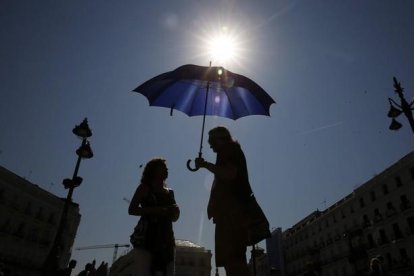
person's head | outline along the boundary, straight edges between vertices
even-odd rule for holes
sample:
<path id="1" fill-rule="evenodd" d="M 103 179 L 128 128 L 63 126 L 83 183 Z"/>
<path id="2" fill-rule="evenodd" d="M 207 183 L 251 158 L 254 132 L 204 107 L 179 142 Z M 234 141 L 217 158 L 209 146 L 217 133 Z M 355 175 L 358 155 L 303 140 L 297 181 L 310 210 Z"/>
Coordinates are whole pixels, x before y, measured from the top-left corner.
<path id="1" fill-rule="evenodd" d="M 93 268 L 93 267 L 92 263 L 87 263 L 85 266 L 85 270 L 87 271 L 91 271 Z"/>
<path id="2" fill-rule="evenodd" d="M 208 141 L 212 150 L 216 152 L 220 151 L 226 144 L 233 142 L 233 139 L 228 129 L 222 126 L 219 126 L 214 128 L 209 131 L 209 137 Z"/>
<path id="3" fill-rule="evenodd" d="M 77 261 L 73 259 L 71 261 L 70 259 L 70 263 L 69 261 L 68 267 L 72 269 L 76 267 Z"/>
<path id="4" fill-rule="evenodd" d="M 165 159 L 156 157 L 158 158 L 154 158 L 147 163 L 145 167 L 142 175 L 141 182 L 142 184 L 149 185 L 155 181 L 153 180 L 159 179 L 163 181 L 167 179 L 168 175 L 168 170 Z"/>
<path id="5" fill-rule="evenodd" d="M 371 270 L 379 270 L 381 267 L 381 263 L 379 259 L 377 258 L 372 258 L 370 262 L 370 266 Z"/>

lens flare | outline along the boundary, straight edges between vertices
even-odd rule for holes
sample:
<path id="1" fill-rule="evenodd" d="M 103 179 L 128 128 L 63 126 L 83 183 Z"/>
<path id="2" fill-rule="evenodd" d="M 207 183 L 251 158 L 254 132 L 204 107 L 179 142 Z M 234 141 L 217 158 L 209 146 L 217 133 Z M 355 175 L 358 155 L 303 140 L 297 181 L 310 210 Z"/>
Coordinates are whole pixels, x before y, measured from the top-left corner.
<path id="1" fill-rule="evenodd" d="M 240 25 L 234 22 L 232 23 L 232 27 L 227 27 L 227 25 L 208 22 L 207 21 L 201 24 L 197 32 L 193 33 L 197 46 L 193 49 L 196 50 L 195 56 L 203 59 L 207 62 L 211 62 L 214 66 L 233 67 L 242 65 L 246 59 L 247 43 L 244 30 Z"/>
<path id="2" fill-rule="evenodd" d="M 237 42 L 234 37 L 230 36 L 226 31 L 221 33 L 217 34 L 211 38 L 208 42 L 207 48 L 208 50 L 208 54 L 215 63 L 224 64 L 228 61 L 233 60 L 237 55 Z"/>

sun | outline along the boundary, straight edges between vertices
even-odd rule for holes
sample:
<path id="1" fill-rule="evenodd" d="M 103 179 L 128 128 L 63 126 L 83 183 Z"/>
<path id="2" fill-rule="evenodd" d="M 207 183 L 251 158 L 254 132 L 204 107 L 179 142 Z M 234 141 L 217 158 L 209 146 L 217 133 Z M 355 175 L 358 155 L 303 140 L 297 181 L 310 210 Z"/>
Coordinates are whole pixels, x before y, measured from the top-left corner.
<path id="1" fill-rule="evenodd" d="M 242 61 L 245 55 L 245 40 L 242 35 L 243 34 L 237 26 L 233 26 L 232 28 L 225 26 L 227 25 L 213 26 L 209 25 L 202 28 L 196 36 L 197 38 L 198 52 L 197 56 L 201 57 L 215 66 L 220 66 L 239 65 Z"/>
<path id="2" fill-rule="evenodd" d="M 210 56 L 212 62 L 224 65 L 228 62 L 233 61 L 238 55 L 238 43 L 236 37 L 230 34 L 227 30 L 227 28 L 223 27 L 220 32 L 213 34 L 207 41 L 207 48 L 208 56 Z"/>

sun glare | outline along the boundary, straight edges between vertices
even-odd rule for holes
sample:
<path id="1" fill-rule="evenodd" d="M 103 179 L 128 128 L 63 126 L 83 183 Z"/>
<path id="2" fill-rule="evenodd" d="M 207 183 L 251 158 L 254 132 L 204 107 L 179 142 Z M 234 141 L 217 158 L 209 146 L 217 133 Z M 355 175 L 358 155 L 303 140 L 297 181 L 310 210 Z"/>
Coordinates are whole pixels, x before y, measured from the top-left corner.
<path id="1" fill-rule="evenodd" d="M 247 35 L 248 31 L 247 27 L 243 26 L 244 22 L 242 23 L 228 19 L 226 23 L 219 19 L 213 20 L 210 18 L 207 20 L 201 20 L 197 22 L 197 26 L 192 34 L 195 44 L 193 55 L 195 59 L 197 59 L 202 63 L 208 64 L 210 63 L 214 66 L 222 66 L 228 69 L 233 69 L 246 66 L 246 63 L 249 63 L 251 56 L 250 54 L 251 38 Z"/>
<path id="2" fill-rule="evenodd" d="M 229 28 L 224 26 L 225 27 L 215 28 L 211 27 L 203 29 L 200 35 L 197 36 L 200 38 L 200 56 L 208 57 L 208 61 L 211 61 L 214 66 L 224 66 L 235 63 L 237 64 L 240 63 L 241 58 L 242 46 L 243 42 L 240 37 L 241 33 L 236 30 L 236 28 L 233 30 Z"/>
<path id="3" fill-rule="evenodd" d="M 218 63 L 223 64 L 234 59 L 237 55 L 237 43 L 235 40 L 235 38 L 226 33 L 221 33 L 212 37 L 208 42 L 208 54 L 214 62 Z"/>

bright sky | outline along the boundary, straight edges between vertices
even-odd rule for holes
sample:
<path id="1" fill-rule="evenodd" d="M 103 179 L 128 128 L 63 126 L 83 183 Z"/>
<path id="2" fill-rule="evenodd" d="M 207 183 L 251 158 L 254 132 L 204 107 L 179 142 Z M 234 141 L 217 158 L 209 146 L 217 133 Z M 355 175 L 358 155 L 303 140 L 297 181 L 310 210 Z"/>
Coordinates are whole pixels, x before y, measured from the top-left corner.
<path id="1" fill-rule="evenodd" d="M 202 117 L 189 117 L 177 111 L 171 118 L 168 109 L 149 107 L 147 98 L 130 91 L 150 78 L 185 64 L 207 65 L 212 58 L 206 49 L 213 34 L 228 34 L 238 51 L 225 64 L 227 69 L 251 78 L 268 92 L 278 103 L 270 109 L 271 117 L 253 116 L 234 121 L 211 117 L 206 122 L 207 130 L 217 125 L 226 125 L 243 146 L 248 163 L 251 184 L 258 200 L 273 227 L 288 228 L 313 211 L 331 205 L 411 151 L 414 145 L 414 137 L 404 116 L 399 119 L 405 126 L 397 132 L 388 131 L 388 97 L 394 97 L 392 77 L 396 76 L 404 88 L 407 100 L 411 100 L 414 94 L 414 2 L 410 0 L 388 1 L 293 1 L 289 0 L 249 1 L 242 0 L 176 1 L 32 1 L 3 0 L 0 4 L 0 78 L 1 90 L 0 113 L 0 164 L 61 197 L 67 196 L 61 182 L 72 175 L 76 159 L 75 151 L 80 143 L 70 130 L 87 116 L 94 135 L 90 138 L 95 157 L 82 162 L 79 174 L 85 181 L 75 190 L 73 198 L 80 206 L 82 217 L 74 247 L 115 243 L 127 243 L 138 218 L 127 215 L 127 203 L 123 198 L 131 198 L 141 176 L 140 166 L 154 156 L 163 156 L 168 159 L 169 171 L 168 185 L 175 190 L 177 201 L 181 208 L 181 219 L 174 225 L 176 238 L 191 240 L 213 250 L 214 226 L 206 218 L 206 208 L 212 176 L 205 171 L 193 173 L 184 167 L 187 160 L 198 155 Z M 103 249 L 92 251 L 73 251 L 73 258 L 78 260 L 77 271 L 94 258 L 111 262 L 113 249 Z M 212 162 L 215 157 L 208 145 L 204 145 L 204 157 Z"/>

